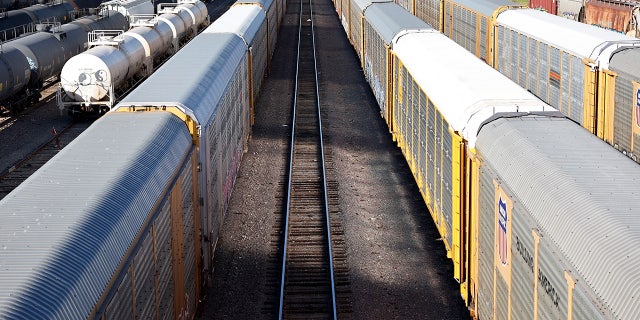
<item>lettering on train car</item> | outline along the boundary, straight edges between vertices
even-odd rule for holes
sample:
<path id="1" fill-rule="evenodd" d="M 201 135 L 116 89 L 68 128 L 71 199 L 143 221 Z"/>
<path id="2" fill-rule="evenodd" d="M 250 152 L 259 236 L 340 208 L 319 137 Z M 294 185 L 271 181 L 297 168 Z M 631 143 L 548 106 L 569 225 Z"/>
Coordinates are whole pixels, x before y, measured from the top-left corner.
<path id="1" fill-rule="evenodd" d="M 520 255 L 529 268 L 531 272 L 533 272 L 534 266 L 534 260 L 532 255 L 525 246 L 520 240 L 518 236 L 517 235 L 515 236 L 516 242 L 516 249 L 517 251 Z"/>
<path id="2" fill-rule="evenodd" d="M 503 200 L 502 195 L 500 195 L 498 203 L 498 249 L 501 265 L 507 265 L 508 251 L 508 242 L 507 223 L 509 219 L 505 200 Z"/>
<path id="3" fill-rule="evenodd" d="M 538 272 L 538 280 L 540 285 L 551 299 L 553 303 L 557 308 L 559 304 L 559 295 L 547 277 L 541 269 L 539 267 Z"/>
<path id="4" fill-rule="evenodd" d="M 635 86 L 636 91 L 635 102 L 635 122 L 636 129 L 640 129 L 640 89 L 637 83 Z"/>

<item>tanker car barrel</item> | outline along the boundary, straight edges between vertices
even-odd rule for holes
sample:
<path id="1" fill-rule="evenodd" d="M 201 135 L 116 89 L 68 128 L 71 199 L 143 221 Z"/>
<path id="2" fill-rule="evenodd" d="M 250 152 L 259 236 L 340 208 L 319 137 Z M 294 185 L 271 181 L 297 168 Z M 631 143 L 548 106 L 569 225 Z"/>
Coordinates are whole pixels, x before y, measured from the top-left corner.
<path id="1" fill-rule="evenodd" d="M 3 43 L 0 55 L 0 104 L 11 111 L 18 111 L 28 104 L 36 101 L 40 97 L 39 91 L 46 80 L 59 74 L 64 64 L 69 58 L 82 52 L 87 49 L 87 35 L 89 31 L 99 29 L 124 29 L 128 28 L 127 18 L 121 14 L 113 11 L 106 11 L 102 15 L 83 18 L 61 26 L 55 26 L 47 32 L 38 32 Z"/>
<path id="2" fill-rule="evenodd" d="M 96 42 L 96 46 L 70 59 L 64 66 L 61 73 L 61 88 L 59 104 L 61 109 L 67 108 L 71 115 L 76 116 L 84 113 L 89 114 L 99 115 L 109 110 L 115 103 L 115 91 L 125 87 L 134 79 L 148 76 L 153 70 L 155 63 L 167 55 L 174 53 L 178 50 L 180 41 L 194 35 L 198 26 L 206 23 L 208 15 L 206 6 L 200 1 L 179 2 L 177 7 L 166 8 L 161 15 L 149 20 L 141 20 L 136 27 L 122 34 L 115 36 L 105 43 Z"/>

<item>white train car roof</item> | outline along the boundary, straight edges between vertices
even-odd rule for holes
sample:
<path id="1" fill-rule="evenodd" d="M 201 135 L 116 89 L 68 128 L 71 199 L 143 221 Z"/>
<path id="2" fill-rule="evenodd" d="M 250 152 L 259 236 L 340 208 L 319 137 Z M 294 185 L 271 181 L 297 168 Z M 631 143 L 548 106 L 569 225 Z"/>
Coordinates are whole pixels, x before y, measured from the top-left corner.
<path id="1" fill-rule="evenodd" d="M 621 45 L 628 45 L 633 43 L 640 44 L 640 40 L 620 33 L 557 16 L 536 9 L 516 9 L 514 10 L 507 10 L 499 14 L 497 18 L 498 25 L 503 25 L 520 33 L 549 44 L 561 50 L 583 58 L 588 58 L 606 64 L 611 51 Z"/>
<path id="2" fill-rule="evenodd" d="M 261 26 L 266 19 L 266 14 L 260 7 L 256 6 L 241 5 L 239 6 L 233 6 L 206 29 L 203 33 L 232 33 L 241 37 L 249 47 L 252 43 Z"/>
<path id="3" fill-rule="evenodd" d="M 191 136 L 181 120 L 168 113 L 120 113 L 108 115 L 100 119 L 8 195 L 0 201 L 0 290 L 0 319 L 82 319 L 88 317 L 118 268 L 121 261 L 140 230 L 145 227 L 149 213 L 153 213 L 192 146 Z"/>
<path id="4" fill-rule="evenodd" d="M 367 20 L 383 39 L 386 44 L 391 44 L 394 37 L 400 32 L 408 30 L 433 30 L 432 26 L 421 20 L 407 11 L 399 5 L 393 2 L 385 2 L 383 3 L 374 3 L 364 13 L 365 19 Z"/>
<path id="5" fill-rule="evenodd" d="M 402 62 L 417 83 L 443 115 L 450 126 L 467 140 L 471 148 L 474 147 L 477 133 L 483 122 L 498 113 L 507 112 L 557 112 L 557 110 L 546 104 L 486 64 L 445 36 L 437 32 L 407 33 L 394 40 L 393 51 Z"/>
<path id="6" fill-rule="evenodd" d="M 263 7 L 264 11 L 269 11 L 271 7 L 275 1 L 273 0 L 238 0 L 232 5 L 234 6 L 243 5 L 258 4 Z"/>
<path id="7" fill-rule="evenodd" d="M 452 2 L 454 2 L 468 8 L 485 16 L 491 17 L 493 15 L 494 11 L 503 6 L 516 6 L 517 4 L 511 1 L 507 0 L 485 0 L 481 1 L 475 0 L 457 0 Z"/>
<path id="8" fill-rule="evenodd" d="M 224 92 L 237 67 L 243 60 L 247 53 L 247 48 L 243 40 L 238 35 L 227 33 L 208 33 L 207 28 L 172 57 L 160 68 L 122 100 L 114 109 L 141 106 L 176 106 L 203 126 L 208 125 L 216 113 Z"/>
<path id="9" fill-rule="evenodd" d="M 557 247 L 559 257 L 575 268 L 569 271 L 578 281 L 579 286 L 595 288 L 598 299 L 603 301 L 610 313 L 609 317 L 619 319 L 636 319 L 640 313 L 640 287 L 635 283 L 640 276 L 640 216 L 638 212 L 640 193 L 640 166 L 576 124 L 571 121 L 547 118 L 543 120 L 526 118 L 505 118 L 486 124 L 479 133 L 477 145 L 484 163 L 488 162 L 502 181 L 508 181 L 508 187 L 518 197 L 517 201 L 531 213 L 542 235 Z M 536 174 L 525 174 L 534 170 Z"/>

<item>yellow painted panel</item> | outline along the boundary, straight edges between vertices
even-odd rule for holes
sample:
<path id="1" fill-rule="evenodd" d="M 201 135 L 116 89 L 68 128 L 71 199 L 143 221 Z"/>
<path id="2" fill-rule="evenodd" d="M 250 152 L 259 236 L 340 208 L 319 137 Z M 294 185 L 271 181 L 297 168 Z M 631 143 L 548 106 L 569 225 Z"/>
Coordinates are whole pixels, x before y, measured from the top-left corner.
<path id="1" fill-rule="evenodd" d="M 450 129 L 449 130 L 452 140 L 452 175 L 451 179 L 452 183 L 452 242 L 453 252 L 454 274 L 454 278 L 462 283 L 464 279 L 463 275 L 464 260 L 463 256 L 464 238 L 462 203 L 463 196 L 462 195 L 463 190 L 464 164 L 463 154 L 464 150 L 464 144 L 461 137 Z"/>
<path id="2" fill-rule="evenodd" d="M 173 114 L 179 118 L 184 122 L 188 129 L 192 137 L 192 141 L 197 147 L 199 144 L 199 129 L 195 121 L 187 115 L 179 108 L 175 106 L 132 106 L 125 108 L 119 108 L 114 111 L 117 112 L 169 112 Z"/>
<path id="3" fill-rule="evenodd" d="M 468 306 L 473 306 L 475 314 L 477 314 L 479 285 L 478 269 L 479 265 L 478 231 L 480 215 L 479 206 L 479 169 L 480 163 L 473 150 L 468 150 L 465 154 L 467 165 L 467 169 L 465 173 L 466 180 L 465 182 L 466 208 L 464 220 L 466 222 L 465 233 L 468 235 L 465 242 L 465 247 L 466 279 L 464 283 L 468 284 L 466 291 L 461 293 L 467 293 L 465 300 Z"/>
<path id="4" fill-rule="evenodd" d="M 596 120 L 597 114 L 597 73 L 594 65 L 592 68 L 592 62 L 583 58 L 584 69 L 585 67 L 584 78 L 584 95 L 583 104 L 584 108 L 583 113 L 583 127 L 592 133 L 597 134 Z M 597 136 L 602 139 L 602 134 Z"/>

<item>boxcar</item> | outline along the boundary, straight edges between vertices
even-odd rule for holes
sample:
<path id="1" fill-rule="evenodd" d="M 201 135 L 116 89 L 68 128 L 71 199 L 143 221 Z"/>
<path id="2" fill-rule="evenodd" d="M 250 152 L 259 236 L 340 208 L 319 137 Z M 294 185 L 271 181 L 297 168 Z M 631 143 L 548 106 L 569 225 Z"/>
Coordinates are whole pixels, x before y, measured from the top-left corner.
<path id="1" fill-rule="evenodd" d="M 0 318 L 84 319 L 92 317 L 109 319 L 174 317 L 174 314 L 194 315 L 201 281 L 198 240 L 197 201 L 192 183 L 196 177 L 195 153 L 190 133 L 182 121 L 168 113 L 148 114 L 117 114 L 99 120 L 0 202 L 3 223 L 0 238 L 2 245 L 2 271 L 0 275 Z"/>

